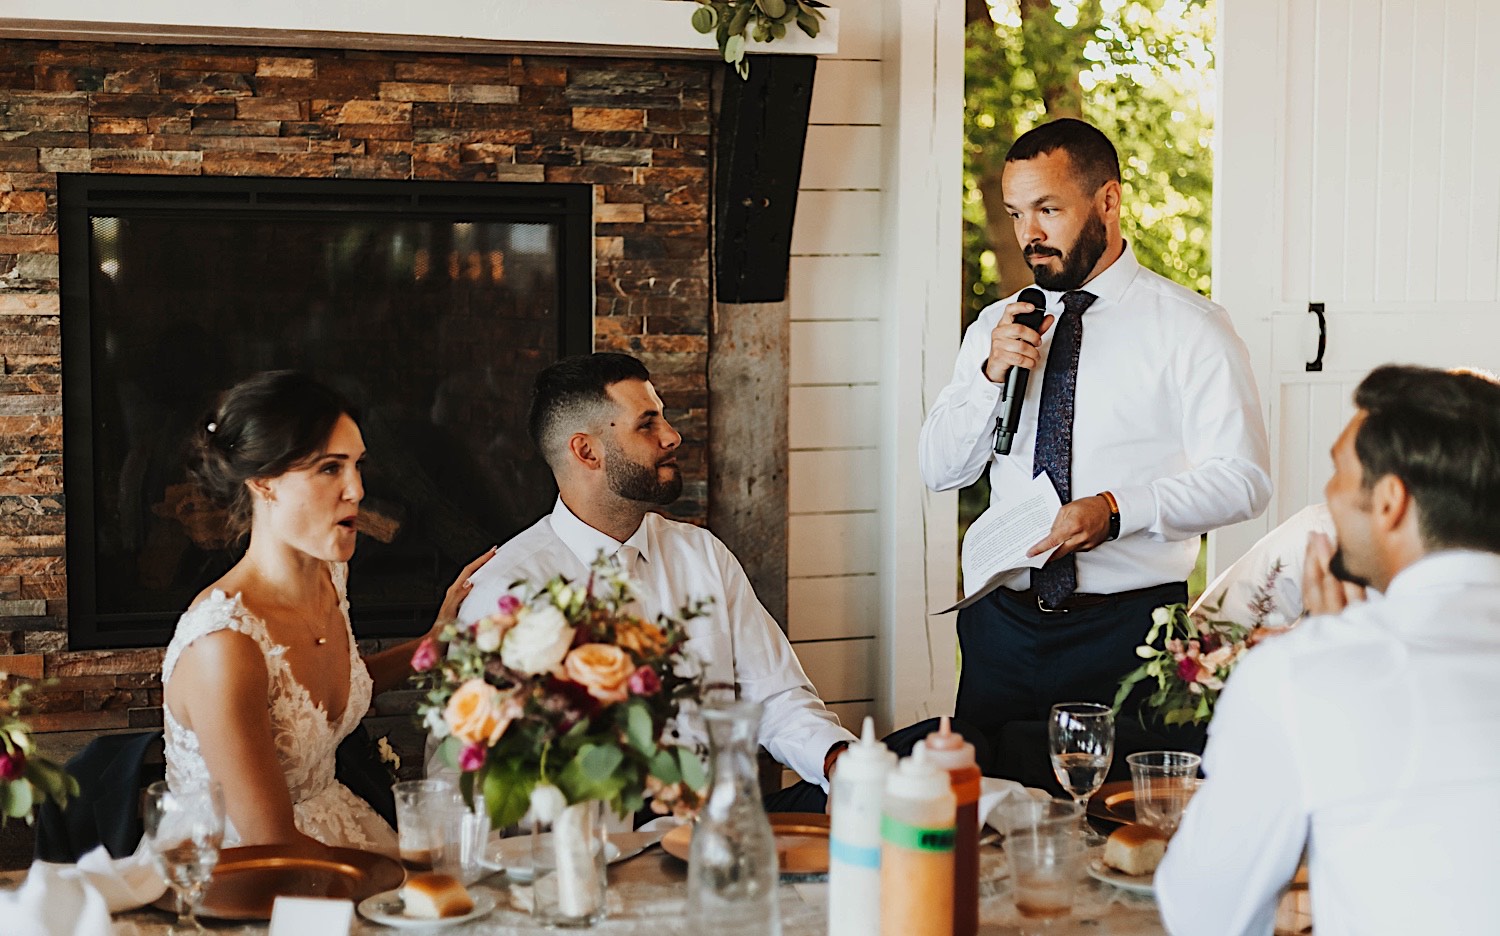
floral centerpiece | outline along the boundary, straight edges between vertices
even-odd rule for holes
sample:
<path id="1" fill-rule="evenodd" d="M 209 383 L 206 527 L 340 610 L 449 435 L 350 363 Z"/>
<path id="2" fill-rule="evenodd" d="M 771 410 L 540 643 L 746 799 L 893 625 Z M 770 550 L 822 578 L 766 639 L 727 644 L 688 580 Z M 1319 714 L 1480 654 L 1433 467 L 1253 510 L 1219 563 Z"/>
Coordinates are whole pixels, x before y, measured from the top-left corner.
<path id="1" fill-rule="evenodd" d="M 1136 655 L 1145 661 L 1122 680 L 1113 704 L 1117 714 L 1137 683 L 1154 680 L 1156 687 L 1144 704 L 1166 725 L 1201 724 L 1211 719 L 1216 701 L 1226 681 L 1246 650 L 1264 637 L 1288 628 L 1275 626 L 1281 619 L 1274 596 L 1285 563 L 1274 560 L 1267 575 L 1257 585 L 1248 602 L 1249 621 L 1234 621 L 1221 612 L 1227 590 L 1192 610 L 1181 602 L 1157 608 L 1152 614 L 1153 623 Z"/>
<path id="2" fill-rule="evenodd" d="M 14 818 L 23 818 L 30 824 L 36 805 L 45 800 L 50 800 L 60 808 L 65 806 L 70 797 L 77 795 L 79 788 L 77 781 L 62 768 L 49 760 L 35 755 L 29 725 L 19 717 L 26 695 L 33 687 L 28 683 L 20 683 L 13 688 L 0 706 L 0 822 Z M 4 680 L 6 675 L 0 672 L 0 680 Z"/>
<path id="3" fill-rule="evenodd" d="M 677 616 L 648 621 L 632 612 L 636 595 L 632 582 L 602 555 L 581 585 L 559 576 L 538 587 L 520 581 L 502 598 L 494 612 L 471 625 L 448 624 L 439 635 L 449 646 L 445 656 L 430 642 L 420 645 L 412 664 L 430 690 L 418 708 L 429 731 L 443 740 L 443 757 L 461 770 L 461 788 L 468 801 L 479 790 L 495 828 L 515 825 L 532 806 L 542 821 L 550 821 L 567 805 L 601 800 L 621 816 L 641 809 L 649 796 L 656 811 L 691 809 L 706 778 L 703 763 L 696 751 L 668 735 L 682 704 L 700 697 L 703 670 L 686 650 L 686 622 L 704 613 L 702 604 L 682 608 Z"/>

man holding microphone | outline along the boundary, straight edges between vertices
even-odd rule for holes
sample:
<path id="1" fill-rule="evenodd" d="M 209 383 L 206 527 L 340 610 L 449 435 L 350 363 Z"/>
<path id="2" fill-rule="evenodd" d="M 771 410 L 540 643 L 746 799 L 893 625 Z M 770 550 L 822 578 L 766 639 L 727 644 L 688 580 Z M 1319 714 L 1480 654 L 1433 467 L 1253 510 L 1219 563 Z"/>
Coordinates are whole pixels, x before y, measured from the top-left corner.
<path id="1" fill-rule="evenodd" d="M 1222 307 L 1140 266 L 1120 233 L 1121 187 L 1116 149 L 1100 131 L 1083 121 L 1062 118 L 1025 133 L 1008 152 L 1002 176 L 1003 200 L 1038 288 L 988 307 L 964 335 L 952 380 L 934 402 L 919 436 L 919 462 L 925 483 L 935 491 L 966 486 L 989 468 L 993 502 L 1001 499 L 1004 475 L 1048 473 L 1063 505 L 1048 536 L 1032 548 L 1032 555 L 1057 547 L 1043 568 L 1017 571 L 959 614 L 958 631 L 963 656 L 956 713 L 986 733 L 997 756 L 994 773 L 1052 786 L 1044 739 L 1035 752 L 1035 726 L 1057 701 L 1112 701 L 1120 679 L 1138 664 L 1134 651 L 1150 627 L 1152 609 L 1188 598 L 1185 580 L 1195 565 L 1201 533 L 1259 516 L 1271 493 L 1268 445 L 1247 351 Z M 1000 427 L 1007 378 L 1016 367 L 1029 371 L 1012 437 Z M 1125 730 L 1115 758 L 1119 765 L 1130 742 Z M 1017 317 L 1043 312 L 1035 327 Z"/>

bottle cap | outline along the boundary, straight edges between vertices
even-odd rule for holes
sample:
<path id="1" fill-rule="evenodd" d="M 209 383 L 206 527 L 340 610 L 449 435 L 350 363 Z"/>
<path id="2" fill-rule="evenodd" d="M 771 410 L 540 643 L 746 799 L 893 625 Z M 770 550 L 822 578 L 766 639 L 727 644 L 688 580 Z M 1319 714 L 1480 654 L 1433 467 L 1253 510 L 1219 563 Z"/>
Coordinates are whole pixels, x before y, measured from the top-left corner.
<path id="1" fill-rule="evenodd" d="M 917 746 L 926 750 L 928 762 L 948 771 L 977 767 L 975 747 L 960 735 L 951 731 L 949 716 L 941 716 L 939 729 L 917 742 Z"/>
<path id="2" fill-rule="evenodd" d="M 895 766 L 897 759 L 895 754 L 875 737 L 873 718 L 868 716 L 864 719 L 861 739 L 848 747 L 838 759 L 833 775 L 835 784 L 842 780 L 853 782 L 877 780 L 881 779 Z"/>
<path id="3" fill-rule="evenodd" d="M 917 800 L 951 798 L 950 782 L 947 772 L 930 762 L 926 750 L 918 744 L 911 756 L 901 761 L 897 769 L 891 772 L 887 779 L 886 791 L 888 795 Z"/>

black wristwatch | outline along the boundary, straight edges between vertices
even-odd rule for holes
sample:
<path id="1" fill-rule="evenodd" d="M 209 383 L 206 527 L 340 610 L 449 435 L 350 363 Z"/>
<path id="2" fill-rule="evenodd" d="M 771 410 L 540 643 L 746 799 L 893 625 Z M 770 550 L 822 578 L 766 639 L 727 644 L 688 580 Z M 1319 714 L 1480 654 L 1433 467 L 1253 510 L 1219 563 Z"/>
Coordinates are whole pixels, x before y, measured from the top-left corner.
<path id="1" fill-rule="evenodd" d="M 1115 541 L 1120 536 L 1121 518 L 1118 504 L 1114 496 L 1108 491 L 1104 491 L 1099 494 L 1106 500 L 1110 510 L 1108 533 L 1105 541 Z"/>

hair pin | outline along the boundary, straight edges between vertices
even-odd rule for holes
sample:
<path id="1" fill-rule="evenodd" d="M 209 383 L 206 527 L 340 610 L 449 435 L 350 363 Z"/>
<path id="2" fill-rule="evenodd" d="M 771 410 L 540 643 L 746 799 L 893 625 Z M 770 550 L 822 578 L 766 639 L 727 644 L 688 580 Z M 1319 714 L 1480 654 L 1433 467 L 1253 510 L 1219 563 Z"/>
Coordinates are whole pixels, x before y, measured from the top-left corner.
<path id="1" fill-rule="evenodd" d="M 215 433 L 218 427 L 216 422 L 211 421 L 207 423 L 206 428 L 207 432 L 211 434 Z"/>

